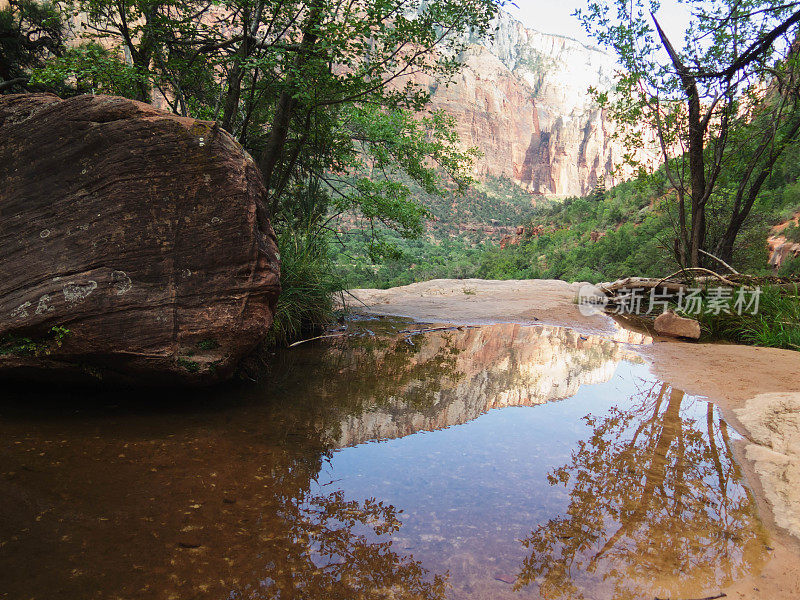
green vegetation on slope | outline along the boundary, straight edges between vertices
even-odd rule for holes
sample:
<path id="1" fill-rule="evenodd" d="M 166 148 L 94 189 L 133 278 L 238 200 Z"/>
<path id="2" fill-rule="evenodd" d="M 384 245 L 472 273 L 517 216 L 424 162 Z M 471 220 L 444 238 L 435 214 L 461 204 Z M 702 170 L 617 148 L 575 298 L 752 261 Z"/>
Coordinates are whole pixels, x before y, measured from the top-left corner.
<path id="1" fill-rule="evenodd" d="M 433 203 L 431 210 L 439 219 L 429 225 L 428 234 L 422 239 L 404 240 L 398 236 L 386 235 L 397 251 L 390 259 L 374 264 L 367 258 L 361 238 L 356 235 L 345 235 L 332 248 L 338 272 L 343 276 L 348 287 L 391 287 L 436 278 L 458 278 L 513 279 L 544 278 L 597 282 L 631 276 L 662 277 L 678 269 L 673 250 L 675 210 L 675 198 L 661 169 L 653 175 L 638 178 L 583 198 L 568 198 L 563 201 L 539 201 L 532 207 L 530 196 L 511 182 L 490 179 L 476 192 L 450 197 L 450 213 Z M 800 206 L 800 149 L 794 147 L 776 167 L 766 182 L 742 231 L 734 252 L 733 265 L 740 271 L 755 274 L 769 274 L 765 241 L 772 227 L 793 215 Z M 522 236 L 514 236 L 501 248 L 500 235 L 492 237 L 482 229 L 507 218 L 508 205 L 502 203 L 496 219 L 492 212 L 493 200 L 499 197 L 512 198 L 511 205 L 527 216 L 516 222 L 526 229 Z M 458 215 L 465 214 L 477 200 L 485 202 L 473 224 L 476 231 L 459 231 Z M 798 259 L 785 264 L 780 275 L 791 275 L 797 268 Z M 522 198 L 529 205 L 523 209 Z"/>

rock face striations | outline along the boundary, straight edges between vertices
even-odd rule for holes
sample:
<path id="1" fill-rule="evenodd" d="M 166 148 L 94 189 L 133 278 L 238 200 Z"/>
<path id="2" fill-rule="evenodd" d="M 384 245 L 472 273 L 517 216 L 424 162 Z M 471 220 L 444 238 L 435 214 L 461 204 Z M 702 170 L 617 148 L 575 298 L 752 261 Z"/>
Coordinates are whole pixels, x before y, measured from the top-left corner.
<path id="1" fill-rule="evenodd" d="M 111 96 L 82 96 L 66 100 L 43 95 L 0 96 L 0 375 L 22 378 L 45 372 L 80 379 L 88 377 L 144 383 L 212 383 L 230 377 L 238 362 L 266 337 L 279 291 L 279 258 L 273 233 L 264 211 L 265 186 L 253 161 L 229 135 L 208 122 L 176 117 L 144 104 Z"/>
<path id="2" fill-rule="evenodd" d="M 614 164 L 620 162 L 622 150 L 601 110 L 592 100 L 588 92 L 590 85 L 602 90 L 610 89 L 615 62 L 608 54 L 567 37 L 545 34 L 526 28 L 507 13 L 502 11 L 496 22 L 497 30 L 492 40 L 474 39 L 462 58 L 464 67 L 450 85 L 439 85 L 433 81 L 423 82 L 432 94 L 433 108 L 441 109 L 457 118 L 459 133 L 464 144 L 477 147 L 485 154 L 477 163 L 477 176 L 503 176 L 513 180 L 533 193 L 551 196 L 582 195 L 591 191 L 602 177 L 609 186 L 622 180 L 613 174 Z"/>

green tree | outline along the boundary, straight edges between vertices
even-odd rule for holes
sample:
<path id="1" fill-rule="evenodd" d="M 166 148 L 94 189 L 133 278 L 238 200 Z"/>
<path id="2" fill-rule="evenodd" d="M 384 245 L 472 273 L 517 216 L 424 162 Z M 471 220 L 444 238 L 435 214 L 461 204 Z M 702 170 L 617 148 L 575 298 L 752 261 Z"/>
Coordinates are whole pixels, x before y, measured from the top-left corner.
<path id="1" fill-rule="evenodd" d="M 677 191 L 677 233 L 674 246 L 677 261 L 684 266 L 700 266 L 708 250 L 715 250 L 723 260 L 730 260 L 736 238 L 775 162 L 785 149 L 796 141 L 800 130 L 797 87 L 795 40 L 800 24 L 799 4 L 776 1 L 686 0 L 692 18 L 682 46 L 676 49 L 654 16 L 659 6 L 658 1 L 595 0 L 576 13 L 586 29 L 603 45 L 615 50 L 625 71 L 618 79 L 614 94 L 597 93 L 597 97 L 622 127 L 629 151 L 626 158 L 635 165 L 637 152 L 646 144 L 648 130 L 655 133 L 670 184 Z M 715 202 L 726 210 L 716 212 L 723 225 L 713 247 L 710 243 L 707 208 Z M 735 172 L 739 183 L 732 194 L 716 194 L 723 171 Z"/>
<path id="2" fill-rule="evenodd" d="M 43 67 L 49 59 L 60 56 L 65 52 L 67 32 L 62 11 L 58 4 L 33 0 L 9 0 L 7 6 L 0 8 L 0 93 L 17 93 L 31 90 L 30 83 L 31 73 L 34 69 Z"/>
<path id="3" fill-rule="evenodd" d="M 33 70 L 30 79 L 32 84 L 48 89 L 57 90 L 62 95 L 89 93 L 99 93 L 126 96 L 134 96 L 140 83 L 136 71 L 122 60 L 113 52 L 94 42 L 87 42 L 77 46 L 69 48 L 61 55 L 50 60 L 45 66 Z"/>
<path id="4" fill-rule="evenodd" d="M 288 0 L 76 0 L 75 8 L 88 19 L 82 24 L 87 34 L 126 55 L 136 75 L 133 97 L 147 101 L 160 97 L 178 114 L 217 120 L 255 156 L 269 191 L 268 214 L 279 225 L 312 220 L 319 231 L 327 227 L 328 210 L 359 212 L 371 232 L 379 222 L 409 236 L 418 235 L 426 212 L 412 202 L 412 188 L 442 193 L 440 174 L 446 174 L 457 188 L 469 183 L 469 169 L 474 152 L 460 151 L 451 120 L 440 113 L 421 114 L 429 99 L 427 88 L 417 82 L 427 78 L 448 79 L 461 66 L 458 57 L 472 35 L 488 35 L 491 21 L 503 0 Z M 310 210 L 296 199 L 312 199 L 317 203 Z"/>
<path id="5" fill-rule="evenodd" d="M 605 176 L 601 175 L 598 179 L 595 185 L 591 194 L 590 193 L 590 198 L 595 201 L 601 201 L 605 199 L 606 195 Z"/>

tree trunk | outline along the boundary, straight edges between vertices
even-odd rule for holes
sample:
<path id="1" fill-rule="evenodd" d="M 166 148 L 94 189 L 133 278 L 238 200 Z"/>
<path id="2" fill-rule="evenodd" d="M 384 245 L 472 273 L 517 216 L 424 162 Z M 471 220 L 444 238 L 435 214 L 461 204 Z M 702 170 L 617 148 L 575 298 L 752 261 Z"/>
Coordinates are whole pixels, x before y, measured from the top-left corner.
<path id="1" fill-rule="evenodd" d="M 272 193 L 276 181 L 275 172 L 287 141 L 291 121 L 298 104 L 295 94 L 297 85 L 297 75 L 309 60 L 313 52 L 318 39 L 318 28 L 321 23 L 322 16 L 323 0 L 314 0 L 310 7 L 310 13 L 303 27 L 303 34 L 294 69 L 287 77 L 286 85 L 280 96 L 267 143 L 259 159 L 258 164 L 264 178 L 268 193 Z M 272 217 L 274 214 L 278 197 L 273 197 L 271 203 Z"/>
<path id="2" fill-rule="evenodd" d="M 232 127 L 233 119 L 238 108 L 241 94 L 241 84 L 243 73 L 240 62 L 236 62 L 231 69 L 228 79 L 228 89 L 224 106 L 222 124 L 222 128 L 234 135 Z M 237 53 L 237 57 L 241 62 L 247 57 L 248 49 L 248 40 L 243 40 Z"/>
<path id="3" fill-rule="evenodd" d="M 689 251 L 690 267 L 701 267 L 701 257 L 700 250 L 704 249 L 706 229 L 705 207 L 706 203 L 706 185 L 704 147 L 705 129 L 702 124 L 700 101 L 695 79 L 689 75 L 681 74 L 689 108 L 689 155 L 691 186 L 692 211 L 690 245 Z"/>
<path id="4" fill-rule="evenodd" d="M 780 142 L 776 143 L 773 149 L 753 182 L 748 189 L 746 198 L 742 198 L 745 190 L 741 189 L 735 203 L 735 207 L 727 228 L 717 247 L 717 256 L 726 262 L 732 263 L 734 246 L 737 237 L 751 211 L 753 205 L 770 174 L 777 160 L 789 145 L 794 143 L 800 132 L 800 117 L 798 117 Z"/>
<path id="5" fill-rule="evenodd" d="M 223 128 L 234 135 L 233 126 L 233 121 L 238 109 L 241 97 L 241 84 L 244 74 L 243 63 L 249 57 L 255 46 L 255 42 L 251 43 L 251 38 L 256 39 L 262 18 L 264 5 L 263 1 L 257 4 L 252 15 L 248 12 L 244 14 L 243 30 L 245 35 L 237 51 L 237 60 L 233 65 L 228 77 L 228 90 L 225 101 L 222 124 Z M 245 34 L 249 33 L 249 37 Z"/>
<path id="6" fill-rule="evenodd" d="M 670 58 L 681 81 L 688 106 L 689 134 L 689 158 L 692 212 L 691 217 L 691 230 L 686 251 L 691 267 L 699 267 L 701 262 L 700 250 L 704 249 L 706 230 L 705 206 L 707 201 L 704 151 L 706 127 L 702 118 L 700 99 L 696 79 L 682 61 L 656 19 L 652 16 L 663 46 Z M 682 207 L 681 217 L 685 224 L 685 208 Z"/>

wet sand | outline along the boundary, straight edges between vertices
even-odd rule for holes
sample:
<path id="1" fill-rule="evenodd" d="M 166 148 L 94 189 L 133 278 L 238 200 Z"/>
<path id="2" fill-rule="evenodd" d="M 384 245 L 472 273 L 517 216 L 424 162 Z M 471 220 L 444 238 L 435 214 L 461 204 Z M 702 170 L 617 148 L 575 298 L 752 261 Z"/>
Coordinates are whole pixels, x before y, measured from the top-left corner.
<path id="1" fill-rule="evenodd" d="M 652 372 L 659 378 L 691 394 L 707 397 L 720 407 L 726 417 L 747 438 L 738 444 L 737 453 L 774 541 L 774 555 L 758 580 L 741 582 L 725 591 L 730 598 L 800 598 L 800 352 L 733 345 L 687 343 L 656 338 L 652 345 L 637 346 L 637 351 L 650 362 Z M 505 281 L 465 280 L 435 280 L 387 290 L 353 290 L 347 303 L 352 310 L 365 314 L 402 316 L 425 322 L 461 324 L 514 323 L 537 323 L 570 327 L 584 333 L 600 334 L 619 339 L 619 324 L 605 315 L 583 316 L 574 302 L 581 285 L 551 280 Z"/>

